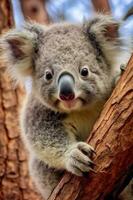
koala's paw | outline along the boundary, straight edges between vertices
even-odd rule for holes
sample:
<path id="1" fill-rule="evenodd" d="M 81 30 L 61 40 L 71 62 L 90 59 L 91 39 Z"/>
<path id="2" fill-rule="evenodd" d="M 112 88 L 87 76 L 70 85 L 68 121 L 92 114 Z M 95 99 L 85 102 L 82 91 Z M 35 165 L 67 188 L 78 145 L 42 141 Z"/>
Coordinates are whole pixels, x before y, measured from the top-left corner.
<path id="1" fill-rule="evenodd" d="M 93 167 L 94 165 L 93 161 L 91 161 L 90 157 L 91 157 L 94 152 L 94 151 L 93 147 L 84 142 L 79 142 L 71 146 L 66 155 L 66 169 L 72 173 L 78 176 L 82 176 L 86 175 L 86 172 L 93 171 Z"/>

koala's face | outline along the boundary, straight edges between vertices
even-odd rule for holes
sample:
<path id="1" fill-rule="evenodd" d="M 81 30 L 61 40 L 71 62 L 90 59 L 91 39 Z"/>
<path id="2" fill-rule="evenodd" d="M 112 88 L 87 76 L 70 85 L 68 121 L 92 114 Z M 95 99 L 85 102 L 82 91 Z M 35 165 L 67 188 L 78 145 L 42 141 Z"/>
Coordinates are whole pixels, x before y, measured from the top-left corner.
<path id="1" fill-rule="evenodd" d="M 112 81 L 114 77 L 112 76 L 111 63 L 110 58 L 113 62 L 114 54 L 111 54 L 111 47 L 113 50 L 114 41 L 109 38 L 111 37 L 106 38 L 105 26 L 108 24 L 114 23 L 110 18 L 103 23 L 101 23 L 101 17 L 92 21 L 86 27 L 80 26 L 63 24 L 61 25 L 54 25 L 46 29 L 38 25 L 30 25 L 25 30 L 23 34 L 19 32 L 19 34 L 15 36 L 14 32 L 6 36 L 6 40 L 12 51 L 8 57 L 14 63 L 15 67 L 12 71 L 13 76 L 21 74 L 21 76 L 30 75 L 32 78 L 33 92 L 37 98 L 47 106 L 55 110 L 69 112 L 75 110 L 79 110 L 87 107 L 98 101 L 100 101 L 107 98 L 112 88 Z M 98 25 L 100 29 L 97 29 Z"/>
<path id="2" fill-rule="evenodd" d="M 109 78 L 110 74 L 105 63 L 102 63 L 102 68 L 97 60 L 95 53 L 91 45 L 87 36 L 80 27 L 77 27 L 73 25 L 65 26 L 54 27 L 47 31 L 44 35 L 40 40 L 40 44 L 38 47 L 38 56 L 35 62 L 35 75 L 33 81 L 33 88 L 36 94 L 49 106 L 55 109 L 68 112 L 72 110 L 82 109 L 84 107 L 89 106 L 93 103 L 101 98 L 107 97 L 109 90 L 110 84 L 106 84 L 109 83 Z"/>

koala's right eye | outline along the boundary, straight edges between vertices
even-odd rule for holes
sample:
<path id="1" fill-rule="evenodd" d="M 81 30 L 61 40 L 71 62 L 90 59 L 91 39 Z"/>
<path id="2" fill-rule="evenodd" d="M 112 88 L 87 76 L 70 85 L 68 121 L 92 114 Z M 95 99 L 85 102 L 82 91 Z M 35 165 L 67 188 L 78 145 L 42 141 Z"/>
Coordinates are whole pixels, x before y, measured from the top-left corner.
<path id="1" fill-rule="evenodd" d="M 52 71 L 48 70 L 46 70 L 45 74 L 45 78 L 47 81 L 51 81 L 53 77 L 53 75 Z"/>

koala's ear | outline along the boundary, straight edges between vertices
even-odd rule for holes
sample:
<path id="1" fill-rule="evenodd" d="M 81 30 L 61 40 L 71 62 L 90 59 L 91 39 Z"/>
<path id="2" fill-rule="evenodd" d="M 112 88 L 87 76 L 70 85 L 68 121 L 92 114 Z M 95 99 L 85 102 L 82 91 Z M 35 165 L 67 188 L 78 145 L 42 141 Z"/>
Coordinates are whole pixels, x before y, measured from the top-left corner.
<path id="1" fill-rule="evenodd" d="M 0 58 L 1 58 L 6 62 L 8 69 L 8 70 L 12 77 L 19 80 L 22 79 L 27 76 L 31 76 L 33 72 L 33 57 L 35 52 L 36 46 L 36 40 L 37 36 L 36 33 L 31 32 L 27 30 L 24 28 L 23 30 L 19 31 L 15 29 L 9 32 L 2 37 L 0 39 Z"/>
<path id="2" fill-rule="evenodd" d="M 109 15 L 105 15 L 99 14 L 93 19 L 86 23 L 85 24 L 85 31 L 92 45 L 96 50 L 96 52 L 98 55 L 99 57 L 103 52 L 108 61 L 113 62 L 113 58 L 116 57 L 116 53 L 118 52 L 121 45 L 121 42 L 119 36 L 119 31 L 120 23 L 113 19 L 113 17 Z"/>

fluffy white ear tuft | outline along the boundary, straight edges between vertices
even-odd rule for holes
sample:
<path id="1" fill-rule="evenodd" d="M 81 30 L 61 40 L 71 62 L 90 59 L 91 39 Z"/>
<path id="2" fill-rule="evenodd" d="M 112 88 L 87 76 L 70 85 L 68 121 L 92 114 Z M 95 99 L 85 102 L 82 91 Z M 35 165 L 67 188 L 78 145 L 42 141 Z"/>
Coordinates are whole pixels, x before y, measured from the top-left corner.
<path id="1" fill-rule="evenodd" d="M 12 77 L 19 80 L 24 78 L 28 76 L 32 76 L 33 70 L 33 58 L 36 44 L 35 43 L 36 39 L 36 35 L 26 30 L 22 30 L 21 32 L 15 29 L 9 32 L 0 39 L 0 58 L 2 58 L 7 64 L 9 73 L 10 73 Z"/>
<path id="2" fill-rule="evenodd" d="M 94 48 L 96 48 L 99 55 L 103 53 L 109 63 L 112 64 L 115 60 L 117 53 L 119 52 L 122 45 L 122 43 L 119 36 L 119 32 L 120 22 L 116 21 L 112 16 L 108 15 L 98 14 L 96 17 L 89 21 L 90 22 L 85 23 L 85 29 L 89 39 L 92 44 Z"/>

